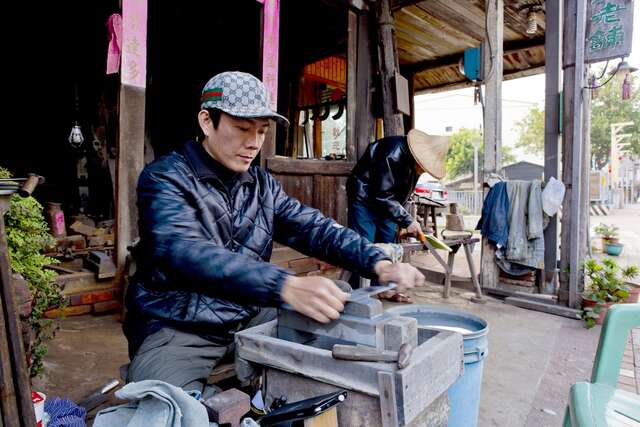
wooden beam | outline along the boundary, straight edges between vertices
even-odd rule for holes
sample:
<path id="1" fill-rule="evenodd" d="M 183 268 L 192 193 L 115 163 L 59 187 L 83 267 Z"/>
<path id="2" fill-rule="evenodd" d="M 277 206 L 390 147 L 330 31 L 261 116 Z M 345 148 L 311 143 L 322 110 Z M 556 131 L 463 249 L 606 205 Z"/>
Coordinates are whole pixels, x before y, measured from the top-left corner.
<path id="1" fill-rule="evenodd" d="M 503 57 L 503 32 L 504 10 L 503 0 L 485 0 L 488 26 L 487 30 L 488 38 L 484 43 L 483 50 L 483 57 L 485 82 L 484 135 L 484 155 L 483 182 L 487 182 L 490 174 L 499 172 L 501 168 L 502 122 L 502 101 Z M 485 236 L 482 240 L 481 265 L 481 282 L 483 288 L 497 288 L 498 276 L 498 268 L 495 262 L 495 250 Z M 487 190 L 483 185 L 486 197 Z"/>
<path id="2" fill-rule="evenodd" d="M 356 89 L 357 95 L 355 132 L 356 158 L 352 160 L 358 160 L 364 153 L 371 140 L 375 123 L 372 106 L 372 96 L 371 89 L 373 78 L 372 74 L 373 70 L 372 65 L 372 52 L 370 40 L 370 30 L 369 21 L 372 14 L 368 12 L 359 15 L 358 20 L 358 30 L 356 80 Z"/>
<path id="3" fill-rule="evenodd" d="M 544 164 L 544 177 L 547 182 L 552 176 L 559 180 L 559 163 L 560 155 L 559 151 L 560 125 L 560 99 L 561 53 L 560 46 L 561 42 L 562 14 L 562 0 L 547 0 L 545 18 L 546 22 L 545 41 L 545 118 L 544 153 L 545 157 Z M 557 269 L 558 251 L 558 216 L 555 215 L 549 219 L 549 224 L 544 231 L 545 249 L 545 270 L 549 279 L 553 279 Z"/>
<path id="4" fill-rule="evenodd" d="M 358 17 L 356 13 L 348 9 L 348 38 L 347 61 L 347 93 L 346 148 L 346 156 L 347 160 L 357 160 L 356 133 L 356 116 L 358 108 L 357 89 L 357 66 L 358 54 L 357 50 L 358 44 Z"/>
<path id="5" fill-rule="evenodd" d="M 419 90 L 414 93 L 417 95 L 437 93 L 475 86 L 474 82 L 466 80 L 465 81 L 441 85 Z M 545 72 L 544 66 L 542 66 L 516 71 L 511 73 L 503 74 L 503 81 L 507 81 L 529 76 L 541 74 Z"/>
<path id="6" fill-rule="evenodd" d="M 426 0 L 395 0 L 391 2 L 391 12 L 395 12 L 406 7 L 408 7 L 422 2 Z"/>
<path id="7" fill-rule="evenodd" d="M 311 175 L 319 175 L 348 176 L 355 165 L 354 161 L 333 161 L 313 159 L 294 159 L 279 156 L 267 158 L 267 168 L 270 172 L 278 174 Z"/>
<path id="8" fill-rule="evenodd" d="M 384 136 L 404 135 L 404 128 L 401 114 L 395 114 L 395 94 L 393 86 L 393 81 L 395 73 L 399 71 L 398 60 L 398 56 L 395 42 L 394 27 L 393 19 L 391 13 L 389 0 L 379 0 L 376 5 L 380 54 L 379 69 L 381 78 L 384 132 Z"/>
<path id="9" fill-rule="evenodd" d="M 582 310 L 573 309 L 568 307 L 542 301 L 534 301 L 534 299 L 513 297 L 511 296 L 505 299 L 506 304 L 523 308 L 547 313 L 579 320 L 582 316 Z"/>
<path id="10" fill-rule="evenodd" d="M 564 6 L 563 65 L 564 73 L 563 96 L 563 143 L 562 147 L 563 175 L 566 190 L 563 208 L 561 239 L 560 288 L 559 294 L 560 300 L 573 308 L 577 308 L 579 304 L 578 293 L 581 271 L 579 255 L 581 243 L 581 218 L 580 214 L 581 200 L 582 128 L 584 72 L 584 51 L 586 27 L 586 2 L 575 2 L 571 0 L 565 0 Z"/>
<path id="11" fill-rule="evenodd" d="M 462 52 L 454 54 L 448 55 L 432 60 L 427 60 L 418 62 L 411 64 L 406 64 L 401 67 L 403 72 L 410 73 L 420 73 L 426 71 L 448 66 L 457 66 L 458 62 L 464 53 Z M 503 57 L 510 54 L 522 52 L 534 48 L 545 48 L 545 42 L 544 38 L 536 38 L 534 39 L 511 41 L 507 41 L 503 42 Z"/>

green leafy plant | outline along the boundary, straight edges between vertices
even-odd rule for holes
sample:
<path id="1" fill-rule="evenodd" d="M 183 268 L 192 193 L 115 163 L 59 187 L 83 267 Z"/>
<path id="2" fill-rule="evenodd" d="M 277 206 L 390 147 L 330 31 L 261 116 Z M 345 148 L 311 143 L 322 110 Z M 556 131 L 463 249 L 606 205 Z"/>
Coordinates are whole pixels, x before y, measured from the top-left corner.
<path id="1" fill-rule="evenodd" d="M 588 328 L 593 327 L 602 310 L 602 305 L 610 303 L 617 303 L 629 297 L 630 286 L 626 284 L 626 281 L 635 278 L 640 272 L 638 266 L 634 265 L 622 268 L 612 258 L 606 258 L 601 261 L 591 258 L 584 263 L 586 277 L 588 281 L 585 291 L 584 298 L 596 302 L 596 306 L 584 308 L 583 317 Z"/>
<path id="2" fill-rule="evenodd" d="M 618 237 L 619 228 L 613 225 L 609 225 L 601 223 L 597 225 L 593 230 L 598 234 L 604 239 L 609 240 L 613 239 L 617 239 Z"/>
<path id="3" fill-rule="evenodd" d="M 55 330 L 53 322 L 43 317 L 46 309 L 52 306 L 63 307 L 65 302 L 60 289 L 55 280 L 57 273 L 43 266 L 59 262 L 42 254 L 43 248 L 53 245 L 54 239 L 48 232 L 48 228 L 42 213 L 43 208 L 38 201 L 31 197 L 27 198 L 22 198 L 15 194 L 10 198 L 10 206 L 4 218 L 7 232 L 7 240 L 11 269 L 15 272 L 20 274 L 27 280 L 31 294 L 33 298 L 32 309 L 28 321 L 33 331 L 30 358 L 30 373 L 32 377 L 39 375 L 43 372 L 43 358 L 47 352 L 46 342 L 53 337 Z M 0 178 L 10 178 L 11 174 L 5 169 L 0 167 Z"/>

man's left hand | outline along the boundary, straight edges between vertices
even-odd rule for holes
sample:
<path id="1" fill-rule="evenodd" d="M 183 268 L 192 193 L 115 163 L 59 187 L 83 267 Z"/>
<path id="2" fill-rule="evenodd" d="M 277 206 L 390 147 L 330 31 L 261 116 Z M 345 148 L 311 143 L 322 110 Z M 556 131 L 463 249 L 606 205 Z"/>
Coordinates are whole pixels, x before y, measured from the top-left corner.
<path id="1" fill-rule="evenodd" d="M 413 266 L 407 263 L 392 263 L 387 260 L 376 262 L 374 269 L 378 277 L 378 281 L 384 283 L 393 282 L 397 284 L 397 291 L 401 291 L 418 286 L 424 286 L 425 282 L 425 278 L 423 274 Z"/>

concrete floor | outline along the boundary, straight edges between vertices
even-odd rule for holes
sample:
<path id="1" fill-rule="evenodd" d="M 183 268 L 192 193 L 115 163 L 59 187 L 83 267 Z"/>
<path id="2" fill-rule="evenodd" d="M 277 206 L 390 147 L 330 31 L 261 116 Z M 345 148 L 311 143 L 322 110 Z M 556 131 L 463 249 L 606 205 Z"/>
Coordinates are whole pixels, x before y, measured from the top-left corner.
<path id="1" fill-rule="evenodd" d="M 485 359 L 479 420 L 479 426 L 560 426 L 570 384 L 589 378 L 601 327 L 586 330 L 579 321 L 510 306 L 490 297 L 486 304 L 474 304 L 469 301 L 470 291 L 453 288 L 453 296 L 447 300 L 441 298 L 442 286 L 430 285 L 413 292 L 414 303 L 441 304 L 469 311 L 485 319 L 490 324 L 489 343 L 489 356 Z M 61 322 L 61 328 L 52 342 L 46 360 L 46 375 L 35 382 L 35 389 L 43 391 L 49 396 L 67 396 L 77 401 L 112 378 L 119 378 L 119 366 L 128 361 L 126 344 L 117 315 L 70 317 Z M 634 256 L 629 260 L 639 260 L 640 256 L 634 255 L 636 249 L 640 249 L 640 228 L 638 224 L 639 211 L 619 212 L 601 222 L 628 223 L 621 236 L 626 245 L 625 255 Z M 463 277 L 466 270 L 464 256 L 457 256 L 455 271 Z M 479 258 L 479 248 L 474 255 Z"/>

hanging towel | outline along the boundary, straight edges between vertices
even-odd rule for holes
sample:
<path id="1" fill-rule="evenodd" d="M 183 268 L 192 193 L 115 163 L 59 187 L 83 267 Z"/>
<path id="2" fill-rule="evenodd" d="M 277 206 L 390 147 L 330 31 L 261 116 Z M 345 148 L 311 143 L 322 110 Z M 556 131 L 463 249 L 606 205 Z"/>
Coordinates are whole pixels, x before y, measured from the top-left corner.
<path id="1" fill-rule="evenodd" d="M 122 18 L 120 14 L 114 13 L 108 18 L 107 25 L 109 36 L 109 40 L 107 56 L 106 74 L 111 74 L 118 73 L 120 66 L 122 31 Z"/>

